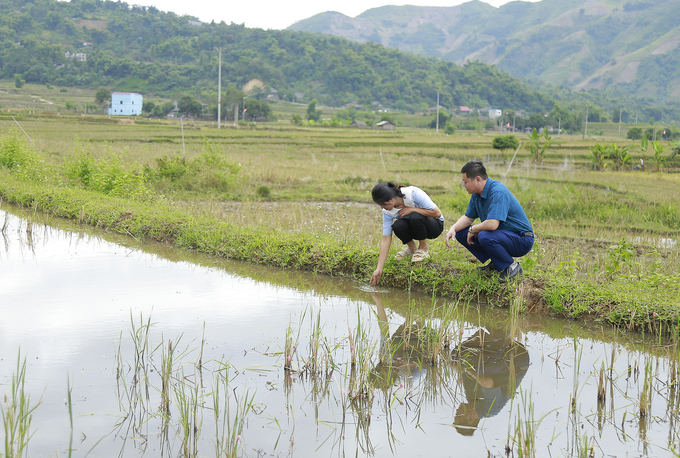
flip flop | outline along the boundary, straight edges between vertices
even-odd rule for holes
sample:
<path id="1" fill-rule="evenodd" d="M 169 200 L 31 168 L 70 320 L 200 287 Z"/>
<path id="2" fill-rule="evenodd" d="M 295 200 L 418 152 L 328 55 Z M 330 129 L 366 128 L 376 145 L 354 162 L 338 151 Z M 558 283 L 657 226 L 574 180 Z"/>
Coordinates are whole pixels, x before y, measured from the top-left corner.
<path id="1" fill-rule="evenodd" d="M 414 253 L 407 247 L 403 249 L 395 254 L 395 258 L 398 260 L 401 260 L 412 255 Z"/>
<path id="2" fill-rule="evenodd" d="M 412 257 L 411 262 L 419 262 L 425 259 L 430 257 L 429 252 L 427 252 L 419 249 L 414 252 L 414 253 Z"/>

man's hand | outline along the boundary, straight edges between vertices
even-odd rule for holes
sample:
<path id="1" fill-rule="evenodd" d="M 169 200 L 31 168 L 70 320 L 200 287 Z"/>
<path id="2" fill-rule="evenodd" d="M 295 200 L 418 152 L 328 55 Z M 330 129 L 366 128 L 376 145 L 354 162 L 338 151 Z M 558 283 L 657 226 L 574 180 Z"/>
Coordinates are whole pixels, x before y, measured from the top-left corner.
<path id="1" fill-rule="evenodd" d="M 476 233 L 473 234 L 472 232 L 468 231 L 467 238 L 467 243 L 471 245 L 474 245 L 474 243 L 473 239 L 476 235 Z"/>
<path id="2" fill-rule="evenodd" d="M 447 247 L 448 248 L 452 248 L 452 245 L 450 245 L 449 240 L 455 238 L 456 231 L 455 230 L 455 225 L 450 228 L 450 229 L 447 233 L 445 239 L 445 243 Z"/>

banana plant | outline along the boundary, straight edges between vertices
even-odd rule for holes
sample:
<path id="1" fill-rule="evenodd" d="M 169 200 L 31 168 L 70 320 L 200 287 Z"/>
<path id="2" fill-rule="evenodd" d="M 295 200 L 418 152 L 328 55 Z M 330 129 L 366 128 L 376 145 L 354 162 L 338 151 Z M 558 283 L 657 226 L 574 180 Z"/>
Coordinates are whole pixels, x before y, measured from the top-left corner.
<path id="1" fill-rule="evenodd" d="M 546 151 L 555 151 L 551 147 L 554 145 L 560 146 L 559 142 L 548 135 L 547 129 L 544 130 L 543 134 L 539 134 L 534 127 L 532 133 L 528 134 L 528 138 L 527 145 L 536 163 L 541 163 Z"/>
<path id="2" fill-rule="evenodd" d="M 654 141 L 651 143 L 654 151 L 654 155 L 653 158 L 655 162 L 656 166 L 656 172 L 660 172 L 666 159 L 663 154 L 667 148 L 658 141 Z"/>
<path id="3" fill-rule="evenodd" d="M 606 166 L 605 160 L 608 155 L 608 151 L 606 145 L 596 144 L 595 146 L 589 149 L 591 156 L 593 170 L 598 171 L 603 171 Z"/>
<path id="4" fill-rule="evenodd" d="M 613 144 L 607 147 L 608 151 L 608 157 L 613 160 L 616 170 L 619 171 L 626 166 L 630 165 L 631 161 L 631 157 L 629 153 L 629 146 L 624 147 L 620 147 L 615 144 Z"/>

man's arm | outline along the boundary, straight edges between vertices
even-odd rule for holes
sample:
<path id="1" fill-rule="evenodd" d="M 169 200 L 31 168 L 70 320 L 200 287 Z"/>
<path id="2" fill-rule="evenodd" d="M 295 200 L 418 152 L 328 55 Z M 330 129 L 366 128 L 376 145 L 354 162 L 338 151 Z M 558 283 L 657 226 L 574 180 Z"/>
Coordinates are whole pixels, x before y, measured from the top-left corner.
<path id="1" fill-rule="evenodd" d="M 500 223 L 499 220 L 492 219 L 488 219 L 478 224 L 470 226 L 467 236 L 467 243 L 473 245 L 474 243 L 473 239 L 480 231 L 493 231 L 497 229 Z"/>

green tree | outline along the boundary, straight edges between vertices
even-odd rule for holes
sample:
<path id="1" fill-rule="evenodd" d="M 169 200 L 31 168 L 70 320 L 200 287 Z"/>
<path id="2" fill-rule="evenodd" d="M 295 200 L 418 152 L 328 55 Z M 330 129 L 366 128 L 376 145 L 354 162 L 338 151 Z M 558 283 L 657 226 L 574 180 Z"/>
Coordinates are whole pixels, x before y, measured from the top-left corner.
<path id="1" fill-rule="evenodd" d="M 191 114 L 197 117 L 201 115 L 202 109 L 200 102 L 196 100 L 193 96 L 189 95 L 185 95 L 179 99 L 177 106 L 180 112 L 187 114 Z"/>
<path id="2" fill-rule="evenodd" d="M 641 127 L 633 127 L 627 130 L 627 139 L 636 140 L 640 140 L 643 136 L 643 131 Z"/>
<path id="3" fill-rule="evenodd" d="M 292 116 L 291 123 L 297 126 L 300 126 L 302 123 L 302 118 L 301 116 L 297 114 L 293 114 Z"/>
<path id="4" fill-rule="evenodd" d="M 451 116 L 444 112 L 445 111 L 440 111 L 438 115 L 439 117 L 439 128 L 444 130 Z M 434 118 L 428 125 L 429 128 L 436 128 L 437 126 L 437 116 L 436 114 Z"/>
<path id="5" fill-rule="evenodd" d="M 647 139 L 651 141 L 655 140 L 654 135 L 655 137 L 655 129 L 652 127 L 645 129 L 644 135 L 645 135 Z"/>
<path id="6" fill-rule="evenodd" d="M 222 115 L 224 119 L 229 119 L 233 120 L 234 112 L 236 107 L 240 107 L 240 110 L 244 109 L 242 105 L 245 96 L 244 92 L 233 87 L 229 87 L 222 93 L 222 97 L 221 101 L 222 105 Z"/>
<path id="7" fill-rule="evenodd" d="M 146 113 L 153 113 L 156 107 L 156 103 L 152 101 L 144 101 L 142 107 L 142 111 Z"/>
<path id="8" fill-rule="evenodd" d="M 312 121 L 318 122 L 320 120 L 322 111 L 316 109 L 316 107 L 318 103 L 317 99 L 313 99 L 308 105 L 306 115 L 307 113 L 307 120 Z"/>
<path id="9" fill-rule="evenodd" d="M 519 142 L 517 138 L 513 135 L 504 135 L 502 136 L 498 136 L 493 139 L 492 146 L 495 149 L 503 151 L 507 149 L 515 149 L 519 146 Z"/>
<path id="10" fill-rule="evenodd" d="M 519 142 L 517 138 L 513 135 L 505 135 L 501 136 L 497 136 L 493 139 L 492 143 L 492 147 L 497 150 L 500 150 L 502 159 L 504 164 L 506 161 L 505 154 L 505 150 L 510 149 L 517 149 L 519 146 Z"/>
<path id="11" fill-rule="evenodd" d="M 255 121 L 260 120 L 267 121 L 272 114 L 270 105 L 265 101 L 261 101 L 254 99 L 247 99 L 246 102 L 247 114 L 246 119 L 250 119 Z"/>
<path id="12" fill-rule="evenodd" d="M 16 74 L 14 75 L 15 85 L 16 88 L 21 88 L 24 86 L 25 82 L 22 75 L 23 74 Z"/>
<path id="13" fill-rule="evenodd" d="M 445 133 L 449 135 L 453 135 L 456 132 L 457 128 L 455 124 L 449 123 L 446 125 L 445 132 Z"/>
<path id="14" fill-rule="evenodd" d="M 97 90 L 95 94 L 95 102 L 100 105 L 102 105 L 107 102 L 111 100 L 111 92 L 107 89 L 102 87 Z"/>

